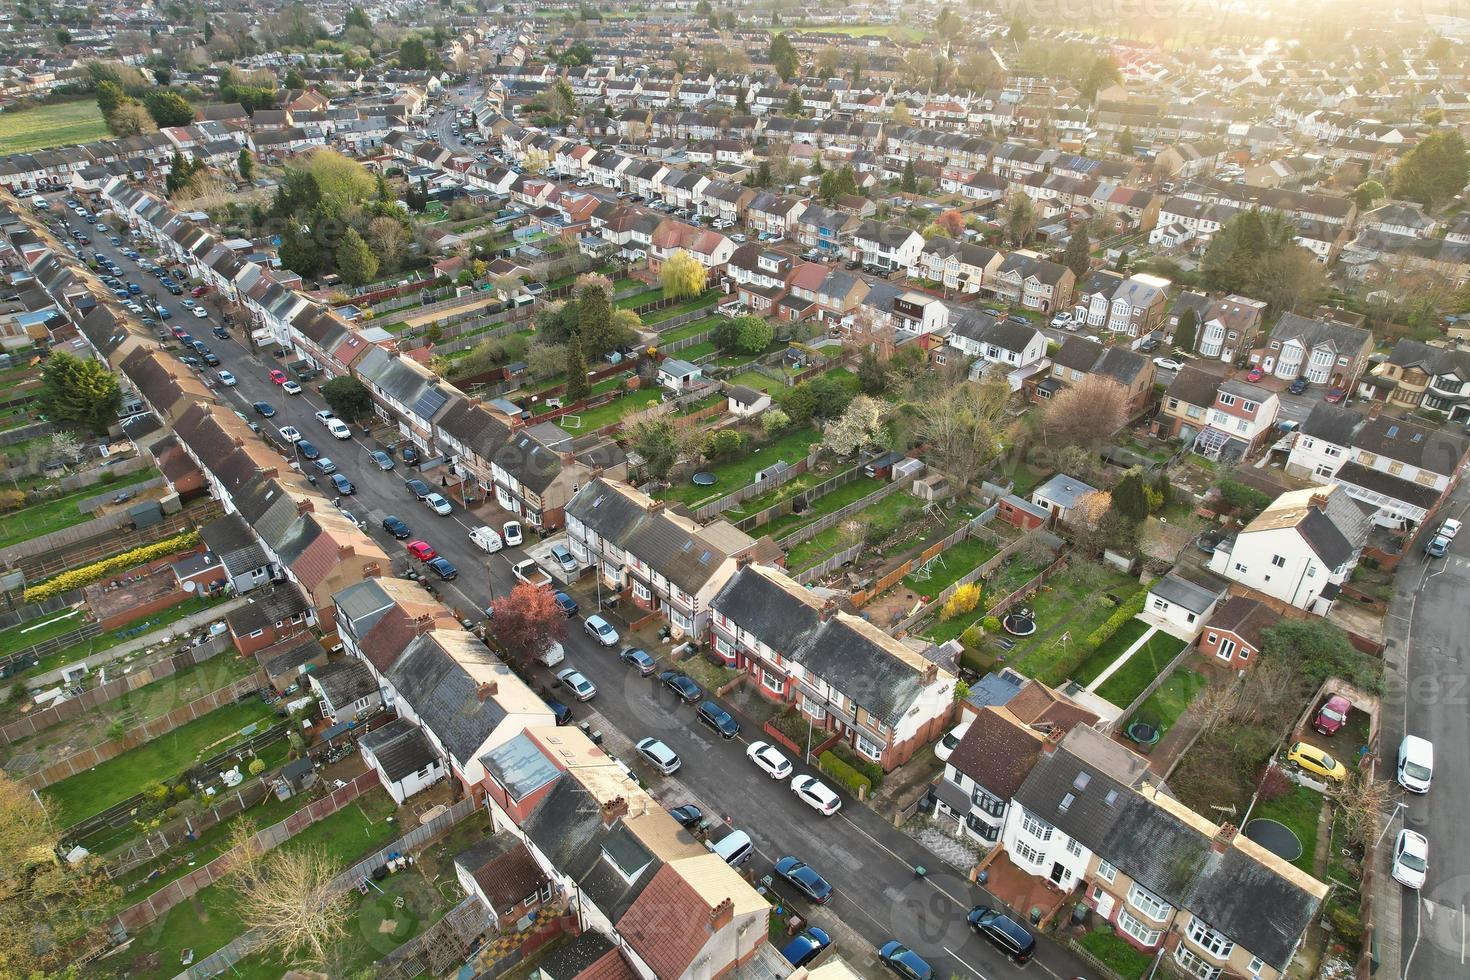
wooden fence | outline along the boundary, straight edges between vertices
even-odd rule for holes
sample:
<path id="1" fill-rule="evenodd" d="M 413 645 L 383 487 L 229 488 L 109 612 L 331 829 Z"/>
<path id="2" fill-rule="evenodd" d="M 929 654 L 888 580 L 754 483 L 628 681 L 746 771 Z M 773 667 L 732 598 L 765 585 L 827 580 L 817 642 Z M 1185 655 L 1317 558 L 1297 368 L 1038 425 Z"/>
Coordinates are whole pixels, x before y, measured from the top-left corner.
<path id="1" fill-rule="evenodd" d="M 860 499 L 844 506 L 838 510 L 800 528 L 788 535 L 782 537 L 781 544 L 783 548 L 790 549 L 837 525 L 844 520 L 870 506 L 894 494 L 909 489 L 918 475 L 911 473 L 895 481 L 891 482 Z M 853 469 L 861 471 L 860 467 Z"/>
<path id="2" fill-rule="evenodd" d="M 960 588 L 986 578 L 1003 564 L 1013 554 L 1026 544 L 1033 534 L 1044 533 L 1039 527 L 1003 546 L 997 554 L 962 576 L 893 627 L 895 635 L 901 635 L 914 627 L 943 606 Z M 968 537 L 986 536 L 993 540 L 995 534 L 987 527 L 970 524 L 971 532 Z"/>
<path id="3" fill-rule="evenodd" d="M 792 578 L 799 584 L 804 585 L 822 578 L 854 560 L 865 548 L 865 544 L 859 543 L 832 555 L 819 564 L 803 569 L 792 574 Z"/>
<path id="4" fill-rule="evenodd" d="M 1033 578 L 991 606 L 987 611 L 986 616 L 1002 616 L 1017 602 L 1032 593 L 1053 576 L 1066 569 L 1070 554 L 1062 554 Z"/>
<path id="5" fill-rule="evenodd" d="M 809 451 L 808 456 L 775 472 L 763 474 L 763 478 L 714 501 L 704 504 L 695 511 L 695 519 L 702 523 L 706 523 L 725 511 L 733 508 L 745 501 L 780 487 L 806 472 L 815 465 L 820 456 L 818 451 Z"/>
<path id="6" fill-rule="evenodd" d="M 1185 642 L 1182 648 L 1145 688 L 1113 721 L 1105 723 L 1101 730 L 1105 732 L 1111 731 L 1113 727 L 1128 720 L 1139 708 L 1172 674 L 1185 658 L 1196 653 L 1193 642 Z M 1136 651 L 1134 656 L 1139 656 Z"/>
<path id="7" fill-rule="evenodd" d="M 869 587 L 853 594 L 849 599 L 856 608 L 861 608 L 902 580 L 915 568 L 925 563 L 966 538 L 973 527 L 982 526 L 989 518 L 989 514 L 981 514 L 944 538 L 925 549 L 918 555 L 905 561 L 880 577 Z"/>
<path id="8" fill-rule="evenodd" d="M 191 842 L 209 829 L 256 805 L 273 793 L 272 784 L 280 772 L 278 768 L 249 779 L 223 796 L 216 796 L 214 805 L 209 809 L 177 818 L 149 831 L 146 835 L 132 840 L 104 856 L 106 862 L 105 873 L 112 879 L 118 878 L 166 853 L 182 843 Z"/>
<path id="9" fill-rule="evenodd" d="M 178 727 L 203 717 L 218 708 L 231 703 L 268 685 L 267 675 L 262 667 L 249 676 L 242 678 L 171 711 L 167 714 L 131 729 L 119 737 L 83 750 L 26 775 L 20 780 L 29 788 L 38 790 L 101 764 L 130 750 L 169 733 Z"/>
<path id="10" fill-rule="evenodd" d="M 732 523 L 736 528 L 747 533 L 794 512 L 797 504 L 802 503 L 804 508 L 837 489 L 854 481 L 862 476 L 862 466 L 858 465 L 842 472 L 818 485 L 793 496 L 776 502 L 764 509 Z"/>
<path id="11" fill-rule="evenodd" d="M 0 744 L 8 745 L 88 712 L 130 692 L 212 658 L 229 645 L 228 638 L 223 636 L 179 654 L 167 654 L 150 663 L 139 666 L 126 675 L 84 692 L 79 696 L 31 713 L 0 728 Z"/>
<path id="12" fill-rule="evenodd" d="M 459 801 L 429 822 L 414 829 L 337 876 L 329 886 L 334 892 L 356 887 L 360 880 L 385 863 L 390 853 L 405 853 L 428 844 L 476 811 L 474 800 L 468 797 Z M 253 933 L 246 933 L 176 976 L 173 980 L 203 980 L 220 975 L 255 949 L 259 943 L 259 937 Z M 371 776 L 373 785 L 377 783 L 376 770 L 370 770 L 358 779 L 365 780 Z M 210 865 L 219 864 L 227 859 L 224 855 Z M 302 823 L 292 834 L 310 824 Z M 281 823 L 290 823 L 292 817 Z"/>

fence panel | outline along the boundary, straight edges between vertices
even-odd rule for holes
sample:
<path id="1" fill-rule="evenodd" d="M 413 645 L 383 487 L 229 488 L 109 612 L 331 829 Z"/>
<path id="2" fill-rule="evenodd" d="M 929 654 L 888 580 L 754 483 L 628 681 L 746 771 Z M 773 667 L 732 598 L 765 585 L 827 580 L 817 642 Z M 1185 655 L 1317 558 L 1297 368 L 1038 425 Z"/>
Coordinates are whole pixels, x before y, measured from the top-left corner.
<path id="1" fill-rule="evenodd" d="M 916 478 L 916 474 L 909 474 L 897 481 L 889 484 L 858 500 L 795 531 L 781 539 L 782 546 L 788 549 L 808 540 L 838 524 L 850 516 L 894 494 L 910 487 Z M 855 468 L 853 472 L 860 472 L 860 468 Z"/>
<path id="2" fill-rule="evenodd" d="M 792 497 L 779 501 L 762 510 L 732 523 L 736 528 L 747 533 L 781 518 L 793 513 L 797 502 L 805 500 L 808 506 L 817 500 L 859 478 L 862 474 L 861 465 L 844 471 L 824 482 Z"/>
<path id="3" fill-rule="evenodd" d="M 966 573 L 913 613 L 895 625 L 892 631 L 897 635 L 901 635 L 939 609 L 961 588 L 987 577 L 1004 563 L 1007 558 L 1025 545 L 1033 534 L 1040 532 L 1041 528 L 1036 528 L 1006 545 L 990 559 Z M 977 532 L 989 530 L 983 527 L 974 529 L 968 536 L 978 536 Z"/>
<path id="4" fill-rule="evenodd" d="M 814 466 L 819 458 L 819 452 L 813 451 L 806 457 L 775 473 L 768 474 L 761 480 L 750 484 L 714 501 L 701 506 L 695 513 L 696 519 L 703 523 L 711 520 L 720 514 L 747 500 L 784 485 Z"/>
<path id="5" fill-rule="evenodd" d="M 838 569 L 848 562 L 854 560 L 863 549 L 864 545 L 858 544 L 844 550 L 829 557 L 819 564 L 792 574 L 792 578 L 799 584 L 805 585 L 822 577 Z"/>

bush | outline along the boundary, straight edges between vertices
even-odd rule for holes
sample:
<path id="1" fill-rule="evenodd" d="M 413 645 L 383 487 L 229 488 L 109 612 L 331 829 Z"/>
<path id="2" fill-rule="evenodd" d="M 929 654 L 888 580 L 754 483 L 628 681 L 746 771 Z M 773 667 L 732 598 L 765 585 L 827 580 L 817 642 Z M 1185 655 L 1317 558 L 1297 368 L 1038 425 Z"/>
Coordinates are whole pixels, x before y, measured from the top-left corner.
<path id="1" fill-rule="evenodd" d="M 884 771 L 881 765 L 856 753 L 850 746 L 843 742 L 838 742 L 830 750 L 843 762 L 867 778 L 871 787 L 876 788 L 880 785 L 884 776 Z"/>
<path id="2" fill-rule="evenodd" d="M 1363 934 L 1363 925 L 1358 912 L 1338 906 L 1332 906 L 1330 913 L 1331 924 L 1334 931 L 1344 939 L 1354 942 L 1361 942 Z"/>
<path id="3" fill-rule="evenodd" d="M 1001 626 L 1001 621 L 998 616 L 987 615 L 980 621 L 980 625 L 988 632 L 994 633 L 1000 630 Z"/>
<path id="4" fill-rule="evenodd" d="M 871 789 L 870 781 L 862 774 L 844 762 L 830 750 L 821 754 L 819 760 L 822 771 L 845 788 L 858 799 L 866 799 Z"/>
<path id="5" fill-rule="evenodd" d="M 247 770 L 250 776 L 257 776 L 265 770 L 266 766 L 265 761 L 259 758 L 254 758 L 248 765 Z"/>
<path id="6" fill-rule="evenodd" d="M 1253 516 L 1263 510 L 1271 503 L 1270 498 L 1262 492 L 1230 479 L 1223 479 L 1218 483 L 1217 487 L 1223 499 L 1232 506 Z"/>
<path id="7" fill-rule="evenodd" d="M 760 419 L 761 429 L 768 436 L 773 436 L 790 426 L 791 420 L 787 413 L 779 408 L 772 407 L 761 414 Z"/>
<path id="8" fill-rule="evenodd" d="M 977 623 L 968 627 L 961 633 L 960 638 L 962 644 L 968 648 L 975 648 L 979 646 L 984 639 L 985 633 L 981 625 Z"/>
<path id="9" fill-rule="evenodd" d="M 110 558 L 65 572 L 53 578 L 26 589 L 23 597 L 26 602 L 42 601 L 88 585 L 112 574 L 196 546 L 200 540 L 198 532 L 191 530 L 149 545 L 138 547 Z"/>
<path id="10" fill-rule="evenodd" d="M 1118 606 L 1112 615 L 1084 639 L 1082 646 L 1088 651 L 1095 650 L 1112 637 L 1123 624 L 1136 617 L 1143 609 L 1146 599 L 1148 588 L 1144 588 L 1128 600 Z"/>
<path id="11" fill-rule="evenodd" d="M 948 621 L 956 616 L 968 613 L 975 609 L 981 597 L 981 590 L 978 584 L 972 583 L 959 587 L 944 605 L 941 612 L 941 621 Z"/>

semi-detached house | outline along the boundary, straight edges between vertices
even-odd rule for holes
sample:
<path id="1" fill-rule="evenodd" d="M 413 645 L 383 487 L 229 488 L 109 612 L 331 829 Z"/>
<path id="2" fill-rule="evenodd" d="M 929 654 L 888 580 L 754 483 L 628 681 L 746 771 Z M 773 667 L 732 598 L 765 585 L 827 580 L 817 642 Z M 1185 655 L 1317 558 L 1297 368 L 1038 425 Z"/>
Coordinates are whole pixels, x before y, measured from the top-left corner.
<path id="1" fill-rule="evenodd" d="M 856 752 L 890 770 L 911 758 L 923 745 L 944 733 L 953 713 L 955 676 L 860 617 L 837 611 L 835 603 L 824 603 L 776 568 L 752 563 L 741 566 L 713 599 L 711 625 L 714 654 L 727 665 L 750 675 L 756 690 L 769 699 L 796 706 L 811 723 L 814 740 L 836 738 L 848 743 Z"/>

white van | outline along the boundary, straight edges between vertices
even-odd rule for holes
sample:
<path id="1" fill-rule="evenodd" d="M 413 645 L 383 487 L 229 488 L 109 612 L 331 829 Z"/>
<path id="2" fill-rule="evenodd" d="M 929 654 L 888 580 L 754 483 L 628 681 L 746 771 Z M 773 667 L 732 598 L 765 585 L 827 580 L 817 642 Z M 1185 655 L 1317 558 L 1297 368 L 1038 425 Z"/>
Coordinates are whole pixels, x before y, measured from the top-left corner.
<path id="1" fill-rule="evenodd" d="M 1430 741 L 1414 735 L 1406 735 L 1402 741 L 1398 752 L 1397 773 L 1397 781 L 1404 788 L 1415 793 L 1426 793 L 1430 785 L 1433 767 L 1433 746 Z"/>
<path id="2" fill-rule="evenodd" d="M 481 526 L 473 529 L 469 534 L 469 538 L 473 544 L 487 552 L 494 553 L 503 549 L 504 545 L 499 533 L 491 526 Z"/>
<path id="3" fill-rule="evenodd" d="M 560 642 L 553 642 L 543 654 L 537 659 L 541 664 L 547 667 L 553 667 L 559 664 L 565 660 L 564 648 Z"/>
<path id="4" fill-rule="evenodd" d="M 34 208 L 42 210 L 49 210 L 49 202 L 43 197 L 38 195 L 31 198 L 31 203 Z"/>

